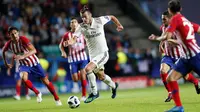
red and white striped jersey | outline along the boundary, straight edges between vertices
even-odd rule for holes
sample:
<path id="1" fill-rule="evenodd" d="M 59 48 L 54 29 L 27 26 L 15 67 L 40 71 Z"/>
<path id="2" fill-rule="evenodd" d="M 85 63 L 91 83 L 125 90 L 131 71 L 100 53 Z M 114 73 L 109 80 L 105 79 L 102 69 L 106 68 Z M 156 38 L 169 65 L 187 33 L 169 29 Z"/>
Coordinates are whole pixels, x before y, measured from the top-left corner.
<path id="1" fill-rule="evenodd" d="M 183 53 L 182 45 L 177 46 L 173 47 L 169 45 L 169 44 L 166 40 L 162 43 L 164 44 L 164 48 L 163 51 L 164 49 L 164 54 L 167 56 L 169 56 L 173 58 L 177 59 L 181 57 L 184 57 L 185 55 L 184 51 Z M 167 28 L 167 26 L 166 28 L 163 24 L 160 29 L 163 31 L 161 32 L 165 32 Z M 172 34 L 174 34 L 172 38 L 176 40 L 177 40 L 175 33 Z"/>
<path id="2" fill-rule="evenodd" d="M 192 23 L 185 18 L 185 17 L 180 14 L 176 14 L 176 15 L 172 17 L 170 24 L 167 29 L 167 32 L 175 32 L 177 38 L 180 44 L 181 44 L 186 55 L 186 58 L 189 59 L 192 57 L 196 56 L 196 54 L 200 53 L 200 47 L 197 45 L 194 33 L 198 31 L 199 25 Z"/>
<path id="3" fill-rule="evenodd" d="M 24 54 L 28 52 L 29 52 L 28 48 L 27 48 L 30 43 L 30 40 L 28 39 L 24 36 L 20 36 L 19 39 L 20 40 L 16 43 L 15 43 L 10 40 L 4 45 L 4 49 L 7 50 L 8 50 L 14 53 L 15 55 Z M 34 54 L 22 60 L 19 60 L 20 65 L 30 66 L 31 67 L 36 65 L 40 62 L 39 61 L 38 57 Z"/>
<path id="4" fill-rule="evenodd" d="M 75 33 L 68 31 L 70 32 L 66 32 L 64 36 L 61 38 L 63 38 L 61 42 L 62 46 L 63 44 L 63 42 L 70 39 L 74 36 L 78 37 L 77 38 L 76 43 L 70 46 L 68 46 L 68 61 L 69 63 L 81 61 L 87 60 L 88 59 L 85 49 L 86 51 L 86 45 L 85 41 L 84 36 L 81 32 L 77 31 L 73 32 Z"/>

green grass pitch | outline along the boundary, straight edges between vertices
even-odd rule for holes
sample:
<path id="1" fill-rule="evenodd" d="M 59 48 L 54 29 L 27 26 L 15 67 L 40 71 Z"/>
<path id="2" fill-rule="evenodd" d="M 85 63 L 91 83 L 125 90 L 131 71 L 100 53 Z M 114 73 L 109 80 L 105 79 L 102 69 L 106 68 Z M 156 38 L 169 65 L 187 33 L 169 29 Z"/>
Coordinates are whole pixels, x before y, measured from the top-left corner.
<path id="1" fill-rule="evenodd" d="M 169 103 L 165 103 L 164 100 L 167 95 L 166 90 L 161 86 L 157 87 L 152 87 L 143 89 L 123 90 L 118 91 L 118 95 L 115 99 L 111 99 L 111 92 L 109 91 L 100 91 L 100 97 L 96 100 L 91 103 L 87 104 L 82 103 L 81 101 L 80 107 L 75 109 L 70 109 L 67 104 L 67 100 L 70 95 L 75 95 L 79 97 L 80 97 L 80 94 L 64 94 L 60 95 L 60 98 L 63 104 L 63 106 L 58 107 L 56 106 L 52 96 L 50 95 L 43 96 L 43 100 L 41 103 L 37 103 L 36 100 L 35 96 L 32 96 L 32 99 L 28 101 L 23 97 L 20 101 L 17 101 L 11 98 L 1 98 L 0 101 L 0 112 L 162 112 L 174 106 L 173 101 Z M 184 107 L 186 112 L 199 112 L 200 108 L 200 95 L 197 95 L 193 85 L 189 84 L 185 84 L 180 86 L 181 96 L 183 104 Z"/>

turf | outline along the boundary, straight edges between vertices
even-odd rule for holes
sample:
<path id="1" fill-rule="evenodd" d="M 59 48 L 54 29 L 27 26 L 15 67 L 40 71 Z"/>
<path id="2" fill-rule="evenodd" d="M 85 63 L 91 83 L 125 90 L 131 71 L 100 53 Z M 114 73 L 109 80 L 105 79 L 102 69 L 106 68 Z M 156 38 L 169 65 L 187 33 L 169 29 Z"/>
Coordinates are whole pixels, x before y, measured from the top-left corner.
<path id="1" fill-rule="evenodd" d="M 169 103 L 165 103 L 164 100 L 167 95 L 165 89 L 161 86 L 157 87 L 152 87 L 143 89 L 123 90 L 118 91 L 118 95 L 116 99 L 111 99 L 111 92 L 109 91 L 100 91 L 100 98 L 99 98 L 91 103 L 85 105 L 82 101 L 79 108 L 74 109 L 70 109 L 67 104 L 67 100 L 70 95 L 75 95 L 79 97 L 80 97 L 80 94 L 64 94 L 60 95 L 61 100 L 63 104 L 63 106 L 57 107 L 56 106 L 52 96 L 50 95 L 43 96 L 43 100 L 41 104 L 36 103 L 36 99 L 35 96 L 32 96 L 32 99 L 28 101 L 24 98 L 23 98 L 19 101 L 17 101 L 11 98 L 1 98 L 0 101 L 0 112 L 162 112 L 174 106 L 172 101 Z M 199 109 L 200 111 L 200 96 L 196 94 L 194 87 L 190 84 L 185 84 L 180 86 L 182 102 L 186 112 L 198 112 Z"/>

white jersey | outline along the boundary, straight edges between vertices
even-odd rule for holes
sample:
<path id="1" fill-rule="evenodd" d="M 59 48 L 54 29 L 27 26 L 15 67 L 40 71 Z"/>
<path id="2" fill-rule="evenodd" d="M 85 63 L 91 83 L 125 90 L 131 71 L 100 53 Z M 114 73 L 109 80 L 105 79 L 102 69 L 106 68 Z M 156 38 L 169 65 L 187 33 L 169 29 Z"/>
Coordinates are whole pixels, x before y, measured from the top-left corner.
<path id="1" fill-rule="evenodd" d="M 92 23 L 93 24 L 89 25 L 83 23 L 79 25 L 81 25 L 81 30 L 82 32 L 85 36 L 86 43 L 89 51 L 89 54 L 90 58 L 93 58 L 99 54 L 103 53 L 109 50 L 108 49 L 108 48 L 105 36 L 104 29 L 104 25 L 112 19 L 108 16 L 100 16 L 102 17 L 92 18 Z"/>

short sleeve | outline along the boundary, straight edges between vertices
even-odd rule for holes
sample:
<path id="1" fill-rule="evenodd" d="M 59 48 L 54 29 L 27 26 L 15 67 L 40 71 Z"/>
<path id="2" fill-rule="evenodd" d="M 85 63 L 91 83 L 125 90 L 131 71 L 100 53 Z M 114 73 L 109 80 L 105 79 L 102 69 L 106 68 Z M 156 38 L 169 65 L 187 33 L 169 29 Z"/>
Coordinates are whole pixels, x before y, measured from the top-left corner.
<path id="1" fill-rule="evenodd" d="M 198 24 L 194 23 L 191 22 L 192 26 L 193 24 L 194 33 L 197 33 L 199 28 L 200 28 L 200 26 Z"/>
<path id="2" fill-rule="evenodd" d="M 20 37 L 23 45 L 26 46 L 27 46 L 31 44 L 30 40 L 24 36 L 22 36 Z"/>
<path id="3" fill-rule="evenodd" d="M 168 26 L 166 31 L 169 32 L 174 32 L 176 30 L 178 23 L 178 21 L 176 17 L 172 17 L 171 21 L 169 25 L 170 26 Z"/>
<path id="4" fill-rule="evenodd" d="M 64 39 L 62 40 L 67 40 L 68 38 L 68 36 L 69 32 L 68 32 L 64 34 L 62 38 Z"/>
<path id="5" fill-rule="evenodd" d="M 109 16 L 102 16 L 100 17 L 99 17 L 103 25 L 107 23 L 111 20 L 111 17 Z"/>
<path id="6" fill-rule="evenodd" d="M 4 51 L 8 51 L 9 49 L 10 41 L 9 41 L 7 42 L 6 42 L 3 48 Z"/>

